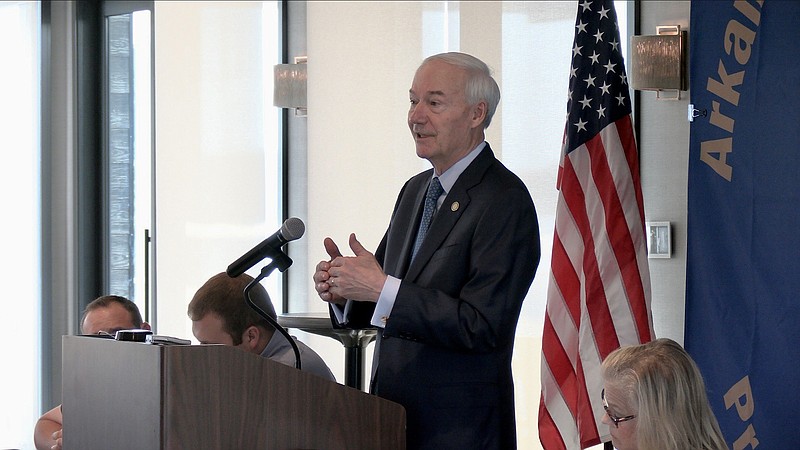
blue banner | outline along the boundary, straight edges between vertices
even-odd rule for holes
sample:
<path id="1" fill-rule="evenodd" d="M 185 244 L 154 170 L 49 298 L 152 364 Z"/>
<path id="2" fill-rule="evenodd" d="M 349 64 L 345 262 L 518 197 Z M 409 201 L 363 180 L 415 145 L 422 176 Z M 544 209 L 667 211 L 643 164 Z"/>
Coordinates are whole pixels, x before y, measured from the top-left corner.
<path id="1" fill-rule="evenodd" d="M 800 449 L 800 300 L 800 110 L 798 103 L 800 80 L 800 1 L 696 1 L 691 3 L 690 46 L 691 102 L 699 115 L 691 125 L 689 173 L 687 281 L 685 346 L 699 365 L 707 384 L 710 400 L 730 448 Z"/>

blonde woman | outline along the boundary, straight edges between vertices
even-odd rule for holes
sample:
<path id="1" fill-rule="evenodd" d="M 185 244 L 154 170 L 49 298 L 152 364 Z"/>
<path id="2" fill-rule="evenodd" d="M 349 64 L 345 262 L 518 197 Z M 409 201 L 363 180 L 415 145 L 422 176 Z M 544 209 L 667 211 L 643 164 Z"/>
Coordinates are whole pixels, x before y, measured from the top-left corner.
<path id="1" fill-rule="evenodd" d="M 673 340 L 661 338 L 645 344 L 623 347 L 612 352 L 603 362 L 604 389 L 602 395 L 606 413 L 602 421 L 609 426 L 614 446 L 619 450 L 673 450 L 677 449 L 716 450 L 728 449 L 707 399 L 704 382 L 697 366 L 685 350 Z"/>

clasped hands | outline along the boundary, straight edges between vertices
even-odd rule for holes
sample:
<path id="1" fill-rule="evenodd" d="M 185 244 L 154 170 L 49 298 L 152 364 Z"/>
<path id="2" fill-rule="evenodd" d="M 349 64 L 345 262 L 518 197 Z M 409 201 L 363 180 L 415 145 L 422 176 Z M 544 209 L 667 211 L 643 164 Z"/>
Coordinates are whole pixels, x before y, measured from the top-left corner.
<path id="1" fill-rule="evenodd" d="M 349 239 L 349 246 L 355 256 L 344 257 L 336 244 L 331 238 L 325 238 L 324 247 L 331 259 L 327 261 L 322 261 L 317 264 L 313 278 L 316 290 L 320 298 L 327 302 L 341 305 L 345 304 L 346 300 L 376 302 L 384 285 L 387 277 L 373 254 L 367 250 L 363 246 L 356 238 L 355 234 L 351 233 Z"/>

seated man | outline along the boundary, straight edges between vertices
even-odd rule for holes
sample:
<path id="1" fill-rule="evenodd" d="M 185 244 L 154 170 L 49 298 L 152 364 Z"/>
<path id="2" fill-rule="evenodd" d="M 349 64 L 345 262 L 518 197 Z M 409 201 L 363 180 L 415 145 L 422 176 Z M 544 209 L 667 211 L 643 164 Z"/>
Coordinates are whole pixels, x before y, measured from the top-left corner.
<path id="1" fill-rule="evenodd" d="M 223 344 L 237 347 L 290 366 L 295 367 L 295 355 L 291 345 L 284 336 L 277 332 L 269 322 L 257 314 L 246 302 L 243 291 L 253 278 L 245 274 L 232 278 L 223 272 L 211 277 L 195 294 L 188 307 L 188 314 L 193 323 L 192 332 L 201 344 Z M 305 344 L 295 339 L 300 352 L 302 370 L 335 381 L 335 377 L 320 356 Z M 261 284 L 257 284 L 249 291 L 253 301 L 273 319 L 277 318 L 275 310 L 267 293 Z"/>
<path id="2" fill-rule="evenodd" d="M 99 334 L 115 335 L 116 331 L 130 329 L 150 329 L 149 323 L 143 322 L 142 317 L 135 303 L 123 297 L 117 296 L 103 296 L 94 300 L 86 306 L 80 324 L 81 333 L 86 335 Z M 60 450 L 62 443 L 62 427 L 63 419 L 60 404 L 54 408 L 42 415 L 35 425 L 34 434 L 34 441 L 37 450 Z"/>

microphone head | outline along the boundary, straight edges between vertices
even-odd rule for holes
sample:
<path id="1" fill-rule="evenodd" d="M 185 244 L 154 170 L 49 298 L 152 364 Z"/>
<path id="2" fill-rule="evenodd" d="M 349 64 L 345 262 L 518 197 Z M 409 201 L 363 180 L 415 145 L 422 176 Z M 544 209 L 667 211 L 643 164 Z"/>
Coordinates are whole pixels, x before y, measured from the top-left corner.
<path id="1" fill-rule="evenodd" d="M 305 231 L 305 227 L 304 222 L 300 219 L 296 217 L 291 217 L 284 222 L 281 228 L 280 233 L 286 242 L 292 241 L 298 239 L 303 236 Z"/>

